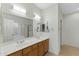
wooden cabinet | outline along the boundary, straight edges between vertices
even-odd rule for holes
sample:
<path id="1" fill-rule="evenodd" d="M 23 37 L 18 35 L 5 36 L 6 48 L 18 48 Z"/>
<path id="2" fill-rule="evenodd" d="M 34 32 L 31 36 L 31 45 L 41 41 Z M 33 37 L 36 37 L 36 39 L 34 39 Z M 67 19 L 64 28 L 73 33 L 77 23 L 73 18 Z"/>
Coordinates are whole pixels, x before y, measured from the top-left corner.
<path id="1" fill-rule="evenodd" d="M 38 46 L 39 46 L 38 53 L 39 51 L 39 56 L 41 56 L 47 53 L 48 52 L 49 44 L 49 40 L 47 40 L 49 39 L 45 40 L 41 42 L 40 42 Z"/>
<path id="2" fill-rule="evenodd" d="M 31 47 L 24 48 L 23 51 L 23 56 L 32 56 L 32 47 L 30 46 Z"/>
<path id="3" fill-rule="evenodd" d="M 23 56 L 38 56 L 38 44 L 35 44 L 27 48 L 23 49 Z"/>
<path id="4" fill-rule="evenodd" d="M 7 56 L 42 56 L 48 52 L 49 43 L 49 39 L 48 39 L 46 40 L 45 40 L 33 45 L 25 48 L 16 52 L 13 53 Z"/>
<path id="5" fill-rule="evenodd" d="M 8 55 L 9 56 L 22 56 L 22 50 L 18 51 Z"/>
<path id="6" fill-rule="evenodd" d="M 32 51 L 33 55 L 32 53 L 33 56 L 38 56 L 38 51 L 39 47 L 38 49 L 38 44 L 34 44 L 32 47 Z"/>
<path id="7" fill-rule="evenodd" d="M 39 56 L 42 56 L 44 54 L 43 43 L 44 42 L 41 42 L 37 45 L 39 46 L 38 51 Z"/>
<path id="8" fill-rule="evenodd" d="M 48 53 L 49 45 L 49 40 L 45 40 L 44 42 L 43 40 L 44 50 L 44 55 L 47 51 Z"/>

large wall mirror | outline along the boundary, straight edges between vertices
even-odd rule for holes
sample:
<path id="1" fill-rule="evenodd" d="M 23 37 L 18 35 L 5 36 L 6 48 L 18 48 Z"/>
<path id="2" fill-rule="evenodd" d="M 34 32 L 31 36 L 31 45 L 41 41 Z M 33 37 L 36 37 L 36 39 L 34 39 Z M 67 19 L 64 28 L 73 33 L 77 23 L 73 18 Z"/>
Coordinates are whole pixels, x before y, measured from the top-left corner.
<path id="1" fill-rule="evenodd" d="M 28 37 L 32 37 L 33 35 L 33 20 L 28 19 L 20 17 L 14 16 L 16 15 L 10 15 L 8 14 L 3 16 L 2 28 L 3 30 L 2 29 L 3 37 L 3 42 L 5 42 L 14 40 L 18 40 L 23 39 Z"/>

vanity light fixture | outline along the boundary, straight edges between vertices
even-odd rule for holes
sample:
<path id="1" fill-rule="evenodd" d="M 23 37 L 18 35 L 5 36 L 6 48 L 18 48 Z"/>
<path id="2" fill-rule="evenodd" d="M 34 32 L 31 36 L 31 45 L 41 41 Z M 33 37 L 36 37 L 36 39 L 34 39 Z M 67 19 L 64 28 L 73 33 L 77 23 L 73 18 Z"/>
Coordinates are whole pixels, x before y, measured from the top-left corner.
<path id="1" fill-rule="evenodd" d="M 26 12 L 26 10 L 18 6 L 14 5 L 13 4 L 13 9 L 17 11 L 25 14 Z"/>
<path id="2" fill-rule="evenodd" d="M 40 21 L 41 17 L 36 13 L 34 13 L 35 17 L 34 18 L 35 20 Z"/>

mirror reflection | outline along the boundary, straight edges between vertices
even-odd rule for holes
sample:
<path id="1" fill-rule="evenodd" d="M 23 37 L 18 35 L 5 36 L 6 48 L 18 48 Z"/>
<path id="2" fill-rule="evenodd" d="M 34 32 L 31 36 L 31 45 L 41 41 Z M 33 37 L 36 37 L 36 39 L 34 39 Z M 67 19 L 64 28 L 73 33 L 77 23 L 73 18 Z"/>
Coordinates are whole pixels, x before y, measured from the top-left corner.
<path id="1" fill-rule="evenodd" d="M 29 8 L 28 6 L 30 5 L 34 6 L 32 4 L 24 4 L 18 3 L 20 4 L 16 3 L 3 3 L 1 4 L 0 15 L 0 37 L 1 35 L 0 39 L 2 39 L 0 41 L 1 43 L 10 41 L 15 40 L 19 40 L 23 38 L 34 37 L 32 36 L 37 36 L 37 34 L 40 35 L 39 31 L 40 32 L 45 32 L 46 30 L 45 24 L 42 24 L 42 20 L 43 18 L 39 12 L 38 11 L 41 11 L 39 9 L 32 9 L 34 10 L 31 9 L 32 7 Z M 26 5 L 26 8 L 25 8 L 21 5 Z M 33 7 L 37 8 L 36 7 L 36 6 Z M 39 10 L 37 11 L 35 10 Z"/>

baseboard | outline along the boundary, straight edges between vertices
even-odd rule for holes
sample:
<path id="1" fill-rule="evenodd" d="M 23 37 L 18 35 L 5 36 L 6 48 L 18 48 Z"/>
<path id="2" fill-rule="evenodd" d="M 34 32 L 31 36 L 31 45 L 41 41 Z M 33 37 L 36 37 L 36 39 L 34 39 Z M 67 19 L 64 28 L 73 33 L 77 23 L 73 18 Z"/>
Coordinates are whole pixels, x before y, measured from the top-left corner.
<path id="1" fill-rule="evenodd" d="M 59 55 L 53 52 L 49 52 L 51 51 L 47 52 L 54 56 L 58 56 Z"/>
<path id="2" fill-rule="evenodd" d="M 68 44 L 63 44 L 60 46 L 67 45 L 65 46 L 70 46 L 76 48 L 78 48 L 79 50 L 79 47 Z"/>

